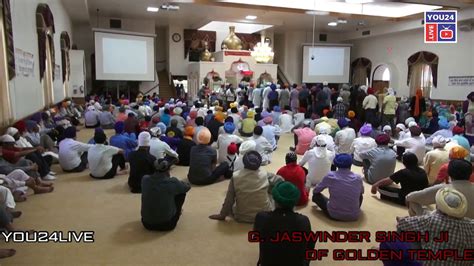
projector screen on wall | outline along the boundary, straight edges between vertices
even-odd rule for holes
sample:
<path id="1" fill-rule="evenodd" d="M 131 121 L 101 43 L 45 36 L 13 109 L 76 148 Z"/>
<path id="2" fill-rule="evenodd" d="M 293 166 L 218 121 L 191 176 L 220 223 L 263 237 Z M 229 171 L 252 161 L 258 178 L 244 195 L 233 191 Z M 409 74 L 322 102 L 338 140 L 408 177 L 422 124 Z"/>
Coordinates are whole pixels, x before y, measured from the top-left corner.
<path id="1" fill-rule="evenodd" d="M 155 77 L 155 60 L 154 37 L 129 35 L 124 34 L 100 32 L 94 32 L 95 42 L 96 78 L 98 80 L 142 81 L 154 81 Z"/>
<path id="2" fill-rule="evenodd" d="M 332 46 L 328 45 L 320 46 L 321 45 L 316 46 L 303 46 L 303 74 L 302 81 L 305 83 L 321 83 L 324 81 L 331 83 L 349 83 L 350 51 L 350 46 Z"/>

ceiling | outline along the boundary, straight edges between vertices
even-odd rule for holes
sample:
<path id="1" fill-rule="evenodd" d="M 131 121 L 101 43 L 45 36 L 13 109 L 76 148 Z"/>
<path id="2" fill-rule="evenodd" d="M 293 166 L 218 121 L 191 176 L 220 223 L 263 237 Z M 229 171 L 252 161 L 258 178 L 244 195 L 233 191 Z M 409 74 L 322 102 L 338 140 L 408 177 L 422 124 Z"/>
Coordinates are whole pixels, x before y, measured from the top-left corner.
<path id="1" fill-rule="evenodd" d="M 74 23 L 92 23 L 96 21 L 97 9 L 99 9 L 99 16 L 118 18 L 141 19 L 149 19 L 154 20 L 157 27 L 165 27 L 171 24 L 175 24 L 196 29 L 212 21 L 247 22 L 275 25 L 273 30 L 278 33 L 293 30 L 311 31 L 313 24 L 313 15 L 305 14 L 304 10 L 289 9 L 222 3 L 218 1 L 202 0 L 176 0 L 172 1 L 156 0 L 61 0 Z M 396 19 L 390 18 L 371 16 L 332 13 L 322 16 L 318 15 L 314 17 L 315 21 L 315 30 L 323 32 L 348 32 L 371 26 L 383 24 L 389 24 L 417 17 L 421 18 L 421 14 Z M 454 8 L 474 7 L 474 0 L 410 0 L 408 1 L 395 1 L 400 2 L 439 5 Z M 156 13 L 147 12 L 146 7 L 151 6 L 159 6 L 171 2 L 180 6 L 179 11 L 169 11 L 161 10 Z M 326 24 L 339 18 L 347 20 L 347 24 L 340 24 L 335 28 Z M 254 15 L 258 17 L 255 21 L 245 21 L 246 15 Z M 374 0 L 378 2 L 386 2 L 391 0 Z"/>

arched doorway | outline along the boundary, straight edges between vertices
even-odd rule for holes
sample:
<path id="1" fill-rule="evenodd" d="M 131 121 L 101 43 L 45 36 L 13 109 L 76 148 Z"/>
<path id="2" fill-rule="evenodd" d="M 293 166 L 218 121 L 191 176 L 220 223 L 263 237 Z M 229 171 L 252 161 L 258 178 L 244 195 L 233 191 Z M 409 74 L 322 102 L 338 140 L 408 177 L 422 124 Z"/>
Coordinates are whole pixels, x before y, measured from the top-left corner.
<path id="1" fill-rule="evenodd" d="M 38 4 L 36 11 L 36 21 L 38 41 L 40 80 L 42 82 L 44 98 L 44 105 L 49 106 L 54 103 L 54 99 L 53 86 L 55 61 L 53 35 L 55 31 L 53 14 L 47 4 Z"/>
<path id="2" fill-rule="evenodd" d="M 372 77 L 372 88 L 375 90 L 376 94 L 382 94 L 386 92 L 386 88 L 389 88 L 390 85 L 391 73 L 389 66 L 386 64 L 382 64 L 377 66 L 374 70 Z"/>
<path id="3" fill-rule="evenodd" d="M 69 91 L 70 66 L 70 62 L 69 51 L 71 48 L 71 44 L 69 34 L 65 31 L 64 30 L 61 34 L 60 39 L 61 50 L 62 72 L 63 87 L 64 93 L 64 97 L 68 97 Z"/>

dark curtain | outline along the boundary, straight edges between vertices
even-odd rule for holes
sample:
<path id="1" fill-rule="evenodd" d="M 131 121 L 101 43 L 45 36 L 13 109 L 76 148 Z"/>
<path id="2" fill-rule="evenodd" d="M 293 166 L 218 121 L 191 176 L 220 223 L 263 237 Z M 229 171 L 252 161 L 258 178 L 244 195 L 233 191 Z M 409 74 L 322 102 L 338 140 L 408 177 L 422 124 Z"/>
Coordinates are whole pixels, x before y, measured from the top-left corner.
<path id="1" fill-rule="evenodd" d="M 207 42 L 208 44 L 208 48 L 210 52 L 215 52 L 216 42 L 216 32 L 212 31 L 200 31 L 192 29 L 185 29 L 183 34 L 184 44 L 184 48 L 185 50 L 184 57 L 187 58 L 189 54 L 189 61 L 200 61 L 200 56 L 201 52 L 205 49 L 204 43 Z"/>
<path id="2" fill-rule="evenodd" d="M 242 50 L 252 50 L 255 45 L 259 42 L 260 42 L 261 37 L 260 34 L 252 34 L 236 33 L 236 36 L 240 38 L 242 42 Z"/>
<path id="3" fill-rule="evenodd" d="M 419 63 L 423 63 L 429 65 L 431 68 L 432 73 L 433 77 L 433 83 L 434 87 L 437 87 L 437 76 L 439 59 L 437 55 L 433 53 L 425 51 L 421 51 L 416 53 L 409 57 L 407 61 L 408 65 L 407 85 L 411 84 L 410 83 L 410 79 L 412 72 L 412 68 L 415 64 Z"/>
<path id="4" fill-rule="evenodd" d="M 0 0 L 0 4 L 2 9 L 4 21 L 6 48 L 8 68 L 9 81 L 15 77 L 15 59 L 14 48 L 13 37 L 12 24 L 10 4 L 10 0 Z"/>
<path id="5" fill-rule="evenodd" d="M 69 34 L 65 31 L 61 33 L 60 41 L 61 45 L 61 51 L 62 71 L 63 84 L 65 82 L 68 77 L 69 79 L 70 73 L 70 64 L 69 51 L 71 47 Z"/>
<path id="6" fill-rule="evenodd" d="M 40 75 L 40 82 L 44 75 L 46 60 L 46 40 L 48 40 L 50 45 L 51 51 L 51 56 L 53 64 L 52 66 L 53 78 L 54 80 L 54 69 L 55 65 L 54 48 L 53 35 L 55 31 L 54 24 L 54 19 L 51 10 L 47 4 L 39 4 L 36 10 L 36 20 L 38 40 L 39 67 Z"/>
<path id="7" fill-rule="evenodd" d="M 361 67 L 365 69 L 367 74 L 367 77 L 370 85 L 371 79 L 371 70 L 372 64 L 371 60 L 367 58 L 362 57 L 354 60 L 351 64 L 351 76 L 352 82 L 355 78 L 354 77 L 354 72 L 356 68 L 360 68 Z M 360 85 L 362 84 L 358 84 L 356 85 Z M 365 85 L 365 82 L 364 84 L 361 85 Z"/>

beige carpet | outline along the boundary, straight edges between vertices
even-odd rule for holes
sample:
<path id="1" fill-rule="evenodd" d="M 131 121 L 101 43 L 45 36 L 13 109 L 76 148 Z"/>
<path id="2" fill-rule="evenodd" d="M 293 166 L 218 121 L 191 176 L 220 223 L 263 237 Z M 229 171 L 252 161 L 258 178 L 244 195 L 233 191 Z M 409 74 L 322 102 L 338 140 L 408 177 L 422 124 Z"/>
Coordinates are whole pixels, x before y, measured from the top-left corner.
<path id="1" fill-rule="evenodd" d="M 77 174 L 64 174 L 57 165 L 53 165 L 53 170 L 59 173 L 54 193 L 39 195 L 30 195 L 26 202 L 17 204 L 17 210 L 23 211 L 23 216 L 13 222 L 17 228 L 53 231 L 73 231 L 90 230 L 95 232 L 95 243 L 88 244 L 80 243 L 7 244 L 2 241 L 1 248 L 16 248 L 17 254 L 13 257 L 1 260 L 0 265 L 59 265 L 112 264 L 135 265 L 145 264 L 164 265 L 255 265 L 258 257 L 258 245 L 247 242 L 247 233 L 253 225 L 237 223 L 231 219 L 221 222 L 208 219 L 209 215 L 219 212 L 228 185 L 227 181 L 203 187 L 193 187 L 188 194 L 184 207 L 184 211 L 176 229 L 169 233 L 149 232 L 143 228 L 140 221 L 140 195 L 130 193 L 127 184 L 127 176 L 119 176 L 111 180 L 94 180 L 88 176 L 88 172 Z M 328 220 L 312 202 L 298 211 L 310 217 L 313 231 L 332 231 L 367 230 L 373 233 L 378 230 L 394 230 L 396 222 L 395 217 L 407 215 L 406 209 L 381 201 L 370 194 L 370 186 L 366 184 L 361 218 L 356 222 L 345 223 Z M 285 135 L 280 139 L 279 148 L 274 154 L 272 164 L 264 168 L 275 173 L 284 163 L 284 155 L 292 144 L 292 136 Z M 315 248 L 332 250 L 338 248 L 366 249 L 379 245 L 373 241 L 372 243 L 317 243 Z M 380 262 L 371 263 L 361 262 L 334 262 L 329 257 L 320 262 L 311 264 L 330 265 L 381 265 Z M 187 167 L 175 167 L 171 173 L 182 180 L 186 177 Z M 83 129 L 78 134 L 78 140 L 86 141 L 92 136 L 93 130 Z M 353 170 L 360 173 L 361 169 L 355 166 Z M 108 130 L 107 135 L 111 136 L 112 132 Z"/>

